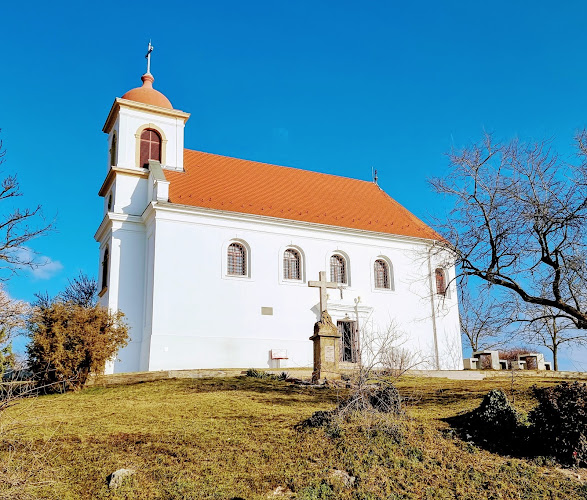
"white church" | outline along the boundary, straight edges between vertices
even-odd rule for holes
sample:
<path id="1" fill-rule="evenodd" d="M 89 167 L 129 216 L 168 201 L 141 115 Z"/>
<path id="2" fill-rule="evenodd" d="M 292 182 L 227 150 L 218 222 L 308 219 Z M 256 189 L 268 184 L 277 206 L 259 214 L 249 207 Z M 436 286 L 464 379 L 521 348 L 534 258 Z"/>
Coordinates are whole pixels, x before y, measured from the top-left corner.
<path id="1" fill-rule="evenodd" d="M 154 88 L 149 66 L 140 86 L 115 99 L 102 131 L 108 135 L 108 172 L 99 193 L 104 200 L 104 217 L 94 237 L 100 246 L 100 303 L 112 309 L 123 311 L 130 329 L 130 342 L 107 368 L 107 373 L 202 368 L 282 368 L 313 366 L 312 326 L 320 318 L 319 291 L 308 284 L 323 272 L 338 288 L 328 290 L 327 309 L 341 334 L 341 363 L 357 363 L 363 332 L 383 331 L 393 324 L 406 335 L 403 348 L 419 353 L 426 362 L 419 368 L 462 369 L 462 357 L 454 266 L 443 267 L 433 246 L 439 235 L 384 192 L 376 183 L 212 154 L 184 148 L 184 130 L 190 114 L 174 108 L 168 98 Z"/>

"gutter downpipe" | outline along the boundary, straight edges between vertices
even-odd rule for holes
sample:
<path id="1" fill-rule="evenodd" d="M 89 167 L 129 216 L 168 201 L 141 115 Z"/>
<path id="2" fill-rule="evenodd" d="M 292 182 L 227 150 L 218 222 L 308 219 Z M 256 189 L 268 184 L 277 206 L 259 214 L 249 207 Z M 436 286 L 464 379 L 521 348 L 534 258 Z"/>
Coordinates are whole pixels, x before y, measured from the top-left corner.
<path id="1" fill-rule="evenodd" d="M 433 248 L 432 244 L 428 250 L 428 265 L 429 275 L 430 295 L 431 313 L 434 345 L 435 357 L 436 370 L 440 370 L 439 352 L 438 347 L 437 329 L 435 309 L 435 299 L 432 274 L 431 253 Z"/>

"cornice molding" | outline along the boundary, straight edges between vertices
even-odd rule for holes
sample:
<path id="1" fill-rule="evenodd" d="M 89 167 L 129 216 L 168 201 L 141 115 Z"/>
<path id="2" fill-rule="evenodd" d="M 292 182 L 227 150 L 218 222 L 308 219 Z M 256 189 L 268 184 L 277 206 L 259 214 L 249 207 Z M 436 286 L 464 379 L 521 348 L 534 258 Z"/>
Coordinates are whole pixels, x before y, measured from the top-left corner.
<path id="1" fill-rule="evenodd" d="M 182 119 L 185 124 L 189 118 L 191 114 L 180 110 L 165 108 L 148 104 L 141 103 L 117 97 L 114 101 L 104 125 L 102 131 L 106 133 L 109 133 L 114 123 L 116 115 L 120 108 L 120 107 L 124 107 L 170 117 Z"/>
<path id="2" fill-rule="evenodd" d="M 117 173 L 140 177 L 147 179 L 149 175 L 148 169 L 136 167 L 129 168 L 123 167 L 111 166 L 105 179 L 98 193 L 101 198 L 105 196 L 113 181 Z"/>
<path id="3" fill-rule="evenodd" d="M 114 223 L 118 222 L 121 227 L 124 223 L 129 223 L 133 225 L 140 224 L 141 226 L 144 224 L 142 216 L 131 215 L 127 214 L 121 214 L 112 212 L 108 212 L 104 217 L 94 235 L 95 241 L 100 242 L 102 238 L 105 231 L 110 231 L 114 229 Z"/>
<path id="4" fill-rule="evenodd" d="M 293 220 L 254 214 L 251 214 L 221 210 L 170 203 L 162 203 L 158 202 L 152 204 L 152 208 L 161 213 L 205 216 L 217 218 L 231 221 L 236 219 L 247 222 L 258 223 L 280 227 L 285 227 L 325 232 L 335 235 L 358 236 L 381 240 L 388 240 L 401 241 L 409 243 L 429 246 L 434 244 L 438 240 L 400 235 L 342 227 L 310 222 Z M 146 215 L 147 210 L 142 216 Z"/>

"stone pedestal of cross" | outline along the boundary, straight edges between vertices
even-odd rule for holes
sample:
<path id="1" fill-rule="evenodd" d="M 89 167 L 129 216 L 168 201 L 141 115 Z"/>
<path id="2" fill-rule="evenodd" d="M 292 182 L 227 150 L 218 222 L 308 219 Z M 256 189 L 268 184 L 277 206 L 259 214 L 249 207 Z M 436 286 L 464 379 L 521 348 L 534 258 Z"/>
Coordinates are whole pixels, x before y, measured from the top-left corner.
<path id="1" fill-rule="evenodd" d="M 340 347 L 340 340 L 341 336 L 338 330 L 327 311 L 327 288 L 340 288 L 338 283 L 326 281 L 326 272 L 320 271 L 318 281 L 308 281 L 308 287 L 316 287 L 320 289 L 320 309 L 321 313 L 320 320 L 314 324 L 314 334 L 310 339 L 314 344 L 314 369 L 312 375 L 312 379 L 315 383 L 321 379 L 340 379 L 341 375 L 339 369 Z"/>

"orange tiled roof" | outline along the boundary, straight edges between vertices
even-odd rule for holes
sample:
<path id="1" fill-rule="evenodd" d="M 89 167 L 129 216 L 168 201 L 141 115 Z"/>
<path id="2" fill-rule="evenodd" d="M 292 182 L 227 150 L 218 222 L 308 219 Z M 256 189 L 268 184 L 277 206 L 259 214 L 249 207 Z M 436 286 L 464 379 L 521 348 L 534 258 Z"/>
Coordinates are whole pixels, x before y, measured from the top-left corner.
<path id="1" fill-rule="evenodd" d="M 192 206 L 273 217 L 378 232 L 439 240 L 439 235 L 432 229 L 390 197 L 374 183 L 315 172 L 239 159 L 185 149 L 184 154 L 184 172 L 165 171 L 165 176 L 170 182 L 170 202 Z"/>

